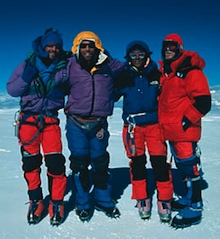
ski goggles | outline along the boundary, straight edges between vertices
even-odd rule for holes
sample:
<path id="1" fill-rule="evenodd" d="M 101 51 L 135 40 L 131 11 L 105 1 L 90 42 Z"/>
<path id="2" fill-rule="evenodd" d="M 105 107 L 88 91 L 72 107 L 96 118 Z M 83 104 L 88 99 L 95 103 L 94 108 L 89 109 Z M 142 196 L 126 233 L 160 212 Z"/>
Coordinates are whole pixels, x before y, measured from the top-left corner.
<path id="1" fill-rule="evenodd" d="M 89 42 L 91 43 L 82 43 L 80 44 L 80 48 L 86 48 L 88 46 L 90 48 L 95 48 L 95 43 L 93 42 Z"/>
<path id="2" fill-rule="evenodd" d="M 173 41 L 163 41 L 162 46 L 162 51 L 171 50 L 169 51 L 176 52 L 179 48 L 180 50 L 180 46 L 177 42 Z"/>
<path id="3" fill-rule="evenodd" d="M 146 53 L 144 52 L 140 52 L 136 53 L 130 53 L 129 55 L 130 59 L 134 60 L 135 59 L 144 59 L 146 57 Z"/>

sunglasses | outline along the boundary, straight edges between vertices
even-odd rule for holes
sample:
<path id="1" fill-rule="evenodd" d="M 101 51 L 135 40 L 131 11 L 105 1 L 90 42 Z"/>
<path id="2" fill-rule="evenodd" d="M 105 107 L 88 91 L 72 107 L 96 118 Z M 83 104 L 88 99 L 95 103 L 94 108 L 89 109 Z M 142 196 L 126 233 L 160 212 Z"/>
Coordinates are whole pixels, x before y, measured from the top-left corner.
<path id="1" fill-rule="evenodd" d="M 171 41 L 163 41 L 163 43 L 162 47 L 163 51 L 165 51 L 169 49 L 170 51 L 174 52 L 180 48 L 179 44 L 177 42 Z"/>
<path id="2" fill-rule="evenodd" d="M 138 53 L 130 53 L 129 55 L 130 59 L 134 60 L 134 59 L 138 58 L 139 59 L 144 59 L 146 55 L 146 53 L 142 52 Z"/>
<path id="3" fill-rule="evenodd" d="M 90 48 L 95 48 L 95 43 L 93 42 L 89 42 L 91 43 L 82 43 L 80 44 L 80 48 L 86 48 L 88 46 Z"/>

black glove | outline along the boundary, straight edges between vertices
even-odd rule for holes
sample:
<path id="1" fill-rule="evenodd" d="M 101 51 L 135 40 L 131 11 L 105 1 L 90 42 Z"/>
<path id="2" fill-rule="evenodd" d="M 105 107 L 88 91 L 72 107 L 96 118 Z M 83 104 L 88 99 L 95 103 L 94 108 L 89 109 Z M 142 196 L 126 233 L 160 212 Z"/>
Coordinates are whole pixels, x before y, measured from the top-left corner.
<path id="1" fill-rule="evenodd" d="M 159 82 L 160 80 L 161 73 L 157 68 L 156 70 L 152 70 L 147 76 L 149 81 L 155 81 L 155 80 Z"/>
<path id="2" fill-rule="evenodd" d="M 184 116 L 183 115 L 182 124 L 183 130 L 186 131 L 192 124 L 190 120 Z"/>
<path id="3" fill-rule="evenodd" d="M 37 68 L 28 62 L 24 69 L 22 76 L 23 80 L 28 83 L 31 82 L 32 79 L 36 76 L 38 72 Z"/>
<path id="4" fill-rule="evenodd" d="M 126 87 L 131 87 L 135 85 L 135 83 L 134 79 L 131 75 L 129 70 L 123 70 L 115 77 L 114 86 L 114 87 L 118 89 L 119 90 L 120 90 Z"/>
<path id="5" fill-rule="evenodd" d="M 157 88 L 157 96 L 160 96 L 162 90 L 162 86 L 159 84 Z"/>

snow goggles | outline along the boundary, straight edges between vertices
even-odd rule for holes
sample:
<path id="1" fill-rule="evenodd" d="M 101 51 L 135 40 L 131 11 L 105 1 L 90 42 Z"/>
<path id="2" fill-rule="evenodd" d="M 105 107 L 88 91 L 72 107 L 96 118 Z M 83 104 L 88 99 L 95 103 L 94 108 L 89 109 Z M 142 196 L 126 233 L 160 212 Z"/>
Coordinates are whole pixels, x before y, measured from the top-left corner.
<path id="1" fill-rule="evenodd" d="M 130 53 L 129 55 L 130 59 L 134 60 L 135 59 L 144 59 L 146 55 L 146 53 L 144 52 L 141 52 L 137 53 Z"/>
<path id="2" fill-rule="evenodd" d="M 89 42 L 91 43 L 82 43 L 80 44 L 80 48 L 86 48 L 88 46 L 90 48 L 95 48 L 95 43 L 93 42 Z"/>
<path id="3" fill-rule="evenodd" d="M 175 52 L 180 48 L 180 46 L 177 42 L 173 41 L 163 41 L 162 48 L 163 51 L 165 51 L 169 49 L 170 51 Z"/>

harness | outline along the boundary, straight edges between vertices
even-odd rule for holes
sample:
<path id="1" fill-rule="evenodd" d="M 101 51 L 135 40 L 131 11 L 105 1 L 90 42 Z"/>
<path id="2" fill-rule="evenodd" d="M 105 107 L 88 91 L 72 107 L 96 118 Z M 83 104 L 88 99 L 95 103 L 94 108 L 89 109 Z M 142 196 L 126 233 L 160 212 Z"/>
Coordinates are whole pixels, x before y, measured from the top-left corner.
<path id="1" fill-rule="evenodd" d="M 22 146 L 26 146 L 31 144 L 39 135 L 47 126 L 54 125 L 59 125 L 60 122 L 56 115 L 51 112 L 42 113 L 38 114 L 29 113 L 25 113 L 19 110 L 17 111 L 16 112 L 14 118 L 15 119 L 14 123 L 15 129 L 15 136 L 17 136 L 19 140 L 19 142 Z M 38 129 L 37 131 L 31 139 L 27 142 L 22 142 L 19 134 L 19 130 L 23 124 L 34 126 Z M 46 122 L 45 120 L 45 116 L 49 117 L 51 118 L 51 122 Z M 28 121 L 28 117 L 29 119 L 32 115 L 35 121 L 33 122 Z"/>
<path id="2" fill-rule="evenodd" d="M 139 113 L 135 114 L 129 114 L 129 116 L 125 119 L 127 120 L 129 124 L 128 125 L 128 129 L 126 137 L 126 140 L 127 146 L 131 154 L 135 155 L 136 151 L 134 137 L 134 131 L 136 126 L 135 117 L 138 116 L 142 116 L 147 114 L 145 113 Z M 131 143 L 131 148 L 129 143 L 129 142 Z"/>
<path id="3" fill-rule="evenodd" d="M 52 125 L 59 125 L 59 120 L 57 116 L 59 114 L 55 111 L 57 110 L 38 112 L 26 112 L 25 109 L 26 105 L 30 102 L 26 102 L 25 106 L 22 101 L 22 96 L 20 102 L 20 107 L 21 109 L 16 112 L 14 118 L 15 134 L 18 138 L 21 145 L 30 145 L 39 135 L 45 128 L 46 127 Z M 67 58 L 71 55 L 70 54 L 69 52 L 64 52 L 63 58 L 58 62 L 54 68 L 46 85 L 45 85 L 43 81 L 39 75 L 34 79 L 34 84 L 30 86 L 27 92 L 26 91 L 26 95 L 31 95 L 36 94 L 38 98 L 45 98 L 50 91 L 54 88 L 55 82 L 55 76 L 57 72 L 61 69 L 65 68 L 68 62 Z M 19 131 L 20 128 L 22 124 L 24 124 L 34 126 L 37 128 L 37 132 L 35 134 L 32 138 L 32 139 L 27 142 L 22 142 L 20 138 Z M 33 51 L 31 51 L 28 56 L 26 60 L 26 62 L 30 62 L 30 64 L 35 65 L 36 65 L 36 57 Z M 46 121 L 45 117 L 49 117 L 51 119 L 50 122 L 46 122 Z M 34 121 L 31 121 L 27 120 L 31 117 L 33 117 Z"/>

